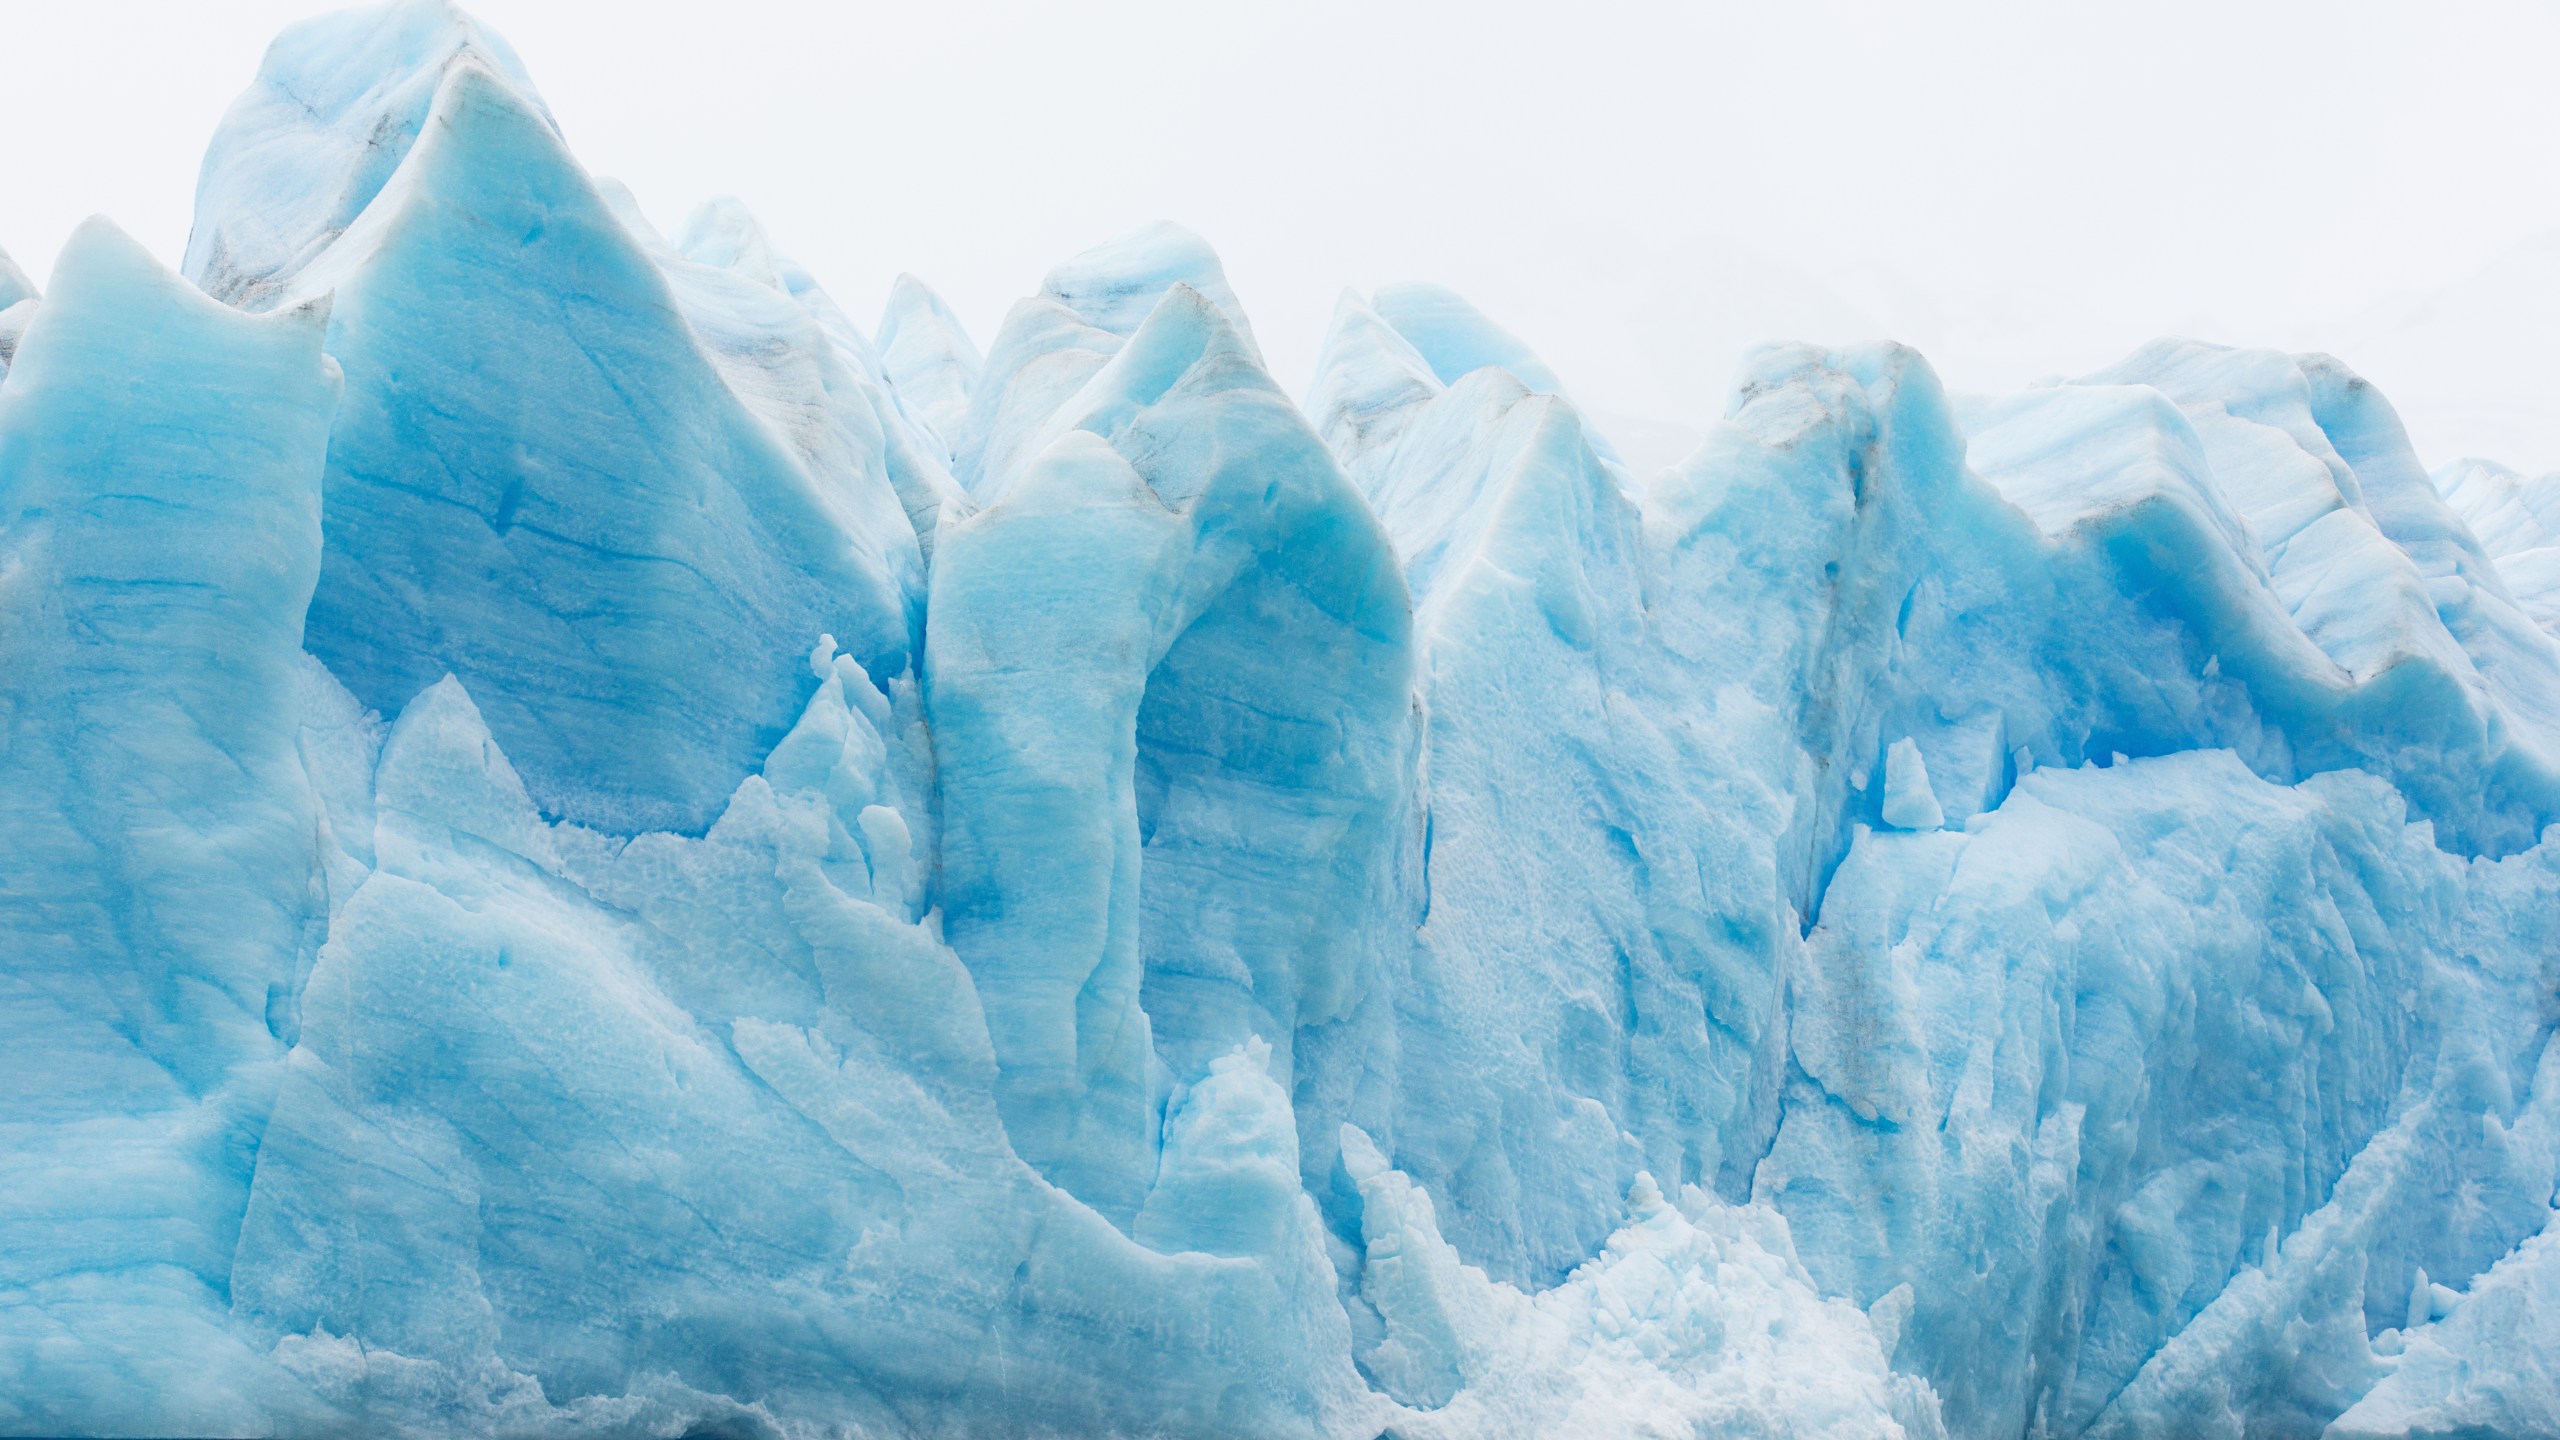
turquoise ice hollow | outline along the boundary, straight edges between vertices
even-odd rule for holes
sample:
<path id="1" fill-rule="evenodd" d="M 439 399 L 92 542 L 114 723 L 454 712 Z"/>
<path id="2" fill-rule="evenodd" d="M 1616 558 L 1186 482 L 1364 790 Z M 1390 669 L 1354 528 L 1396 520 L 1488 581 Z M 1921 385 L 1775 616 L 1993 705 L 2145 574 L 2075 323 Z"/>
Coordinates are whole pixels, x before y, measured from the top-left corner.
<path id="1" fill-rule="evenodd" d="M 2387 400 L 2337 359 L 2164 340 L 2081 379 L 1959 399 L 1906 347 L 1757 349 L 1703 445 L 1659 473 L 1635 473 L 1524 340 L 1440 286 L 1345 294 L 1302 397 L 1276 383 L 1213 249 L 1161 223 L 1065 261 L 981 343 L 923 280 L 901 276 L 869 333 L 734 200 L 660 232 L 621 185 L 589 176 L 506 42 L 438 0 L 409 0 L 292 27 L 213 137 L 181 272 L 100 220 L 72 236 L 42 287 L 0 262 L 0 1433 L 108 1436 L 1691 1437 L 2551 1436 L 2560 1405 L 2560 478 L 2417 461 Z"/>

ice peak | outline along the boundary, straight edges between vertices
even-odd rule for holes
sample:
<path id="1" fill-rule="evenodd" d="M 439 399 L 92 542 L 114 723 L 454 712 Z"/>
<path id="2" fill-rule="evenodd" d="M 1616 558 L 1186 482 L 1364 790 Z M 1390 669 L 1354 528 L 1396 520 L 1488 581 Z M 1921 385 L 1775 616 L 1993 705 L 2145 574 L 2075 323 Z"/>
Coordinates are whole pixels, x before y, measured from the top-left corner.
<path id="1" fill-rule="evenodd" d="M 444 3 L 336 15 L 287 32 L 208 156 L 189 285 L 104 221 L 73 235 L 46 296 L 0 269 L 0 1120 L 0 1434 L 949 1433 L 1491 1440 L 1639 1435 L 2560 1434 L 2560 1043 L 2560 483 L 2469 462 L 2427 477 L 2380 392 L 2332 358 L 2163 341 L 2092 377 L 1954 405 L 1910 348 L 1764 346 L 1704 443 L 1639 489 L 1522 340 L 1438 286 L 1342 297 L 1303 407 L 1273 384 L 1215 254 L 1159 225 L 1061 264 L 979 350 L 939 296 L 901 275 L 872 343 L 734 199 L 700 207 L 672 243 L 576 161 L 506 48 Z"/>
<path id="2" fill-rule="evenodd" d="M 1407 282 L 1380 287 L 1371 298 L 1371 307 L 1428 363 L 1442 385 L 1451 385 L 1476 370 L 1494 366 L 1506 371 L 1530 391 L 1572 401 L 1563 385 L 1536 352 L 1453 290 L 1433 283 Z M 1587 433 L 1594 450 L 1613 466 L 1621 464 L 1613 446 L 1595 429 Z"/>
<path id="3" fill-rule="evenodd" d="M 22 301 L 38 297 L 38 292 L 32 282 L 14 262 L 5 250 L 0 250 L 0 310 L 6 310 Z"/>
<path id="4" fill-rule="evenodd" d="M 1133 334 L 1155 308 L 1162 296 L 1176 284 L 1188 285 L 1218 309 L 1258 361 L 1259 355 L 1243 310 L 1229 286 L 1217 255 L 1203 238 L 1167 220 L 1155 223 L 1090 249 L 1054 268 L 1044 280 L 1041 294 L 1064 305 L 1097 328 L 1124 337 Z"/>
<path id="5" fill-rule="evenodd" d="M 461 68 L 484 69 L 522 96 L 547 128 L 553 124 L 511 47 L 444 0 L 403 0 L 393 4 L 328 14 L 288 28 L 269 48 L 254 84 L 226 112 L 203 163 L 183 273 L 215 297 L 255 307 L 276 293 L 363 213 L 397 169 L 424 128 L 449 73 Z"/>
<path id="6" fill-rule="evenodd" d="M 692 210 L 671 246 L 686 258 L 716 268 L 731 270 L 787 293 L 783 272 L 793 266 L 777 250 L 764 226 L 740 199 L 725 195 L 708 198 Z"/>
<path id="7" fill-rule="evenodd" d="M 893 283 L 874 337 L 885 377 L 903 405 L 930 427 L 948 457 L 966 426 L 971 395 L 986 362 L 954 312 L 930 287 L 912 275 L 902 274 Z"/>
<path id="8" fill-rule="evenodd" d="M 1564 394 L 1562 384 L 1528 346 L 1484 314 L 1454 290 L 1432 283 L 1406 282 L 1380 287 L 1370 301 L 1374 312 L 1394 328 L 1431 367 L 1443 385 L 1452 384 L 1472 371 L 1488 366 L 1502 367 L 1534 392 Z"/>
<path id="9" fill-rule="evenodd" d="M 1125 344 L 1079 398 L 1077 407 L 1097 413 L 1152 404 L 1192 376 L 1196 368 L 1224 362 L 1242 367 L 1263 379 L 1248 337 L 1239 332 L 1212 300 L 1186 283 L 1178 282 L 1167 288 Z"/>
<path id="10" fill-rule="evenodd" d="M 1308 397 L 1307 412 L 1336 455 L 1347 466 L 1395 439 L 1415 411 L 1445 388 L 1428 360 L 1356 292 L 1347 290 L 1338 298 Z"/>
<path id="11" fill-rule="evenodd" d="M 878 329 L 877 341 L 885 352 L 902 339 L 922 340 L 930 336 L 936 352 L 935 359 L 956 363 L 964 374 L 973 377 L 984 360 L 958 316 L 931 286 L 913 274 L 901 272 L 893 281 Z"/>
<path id="12" fill-rule="evenodd" d="M 2560 472 L 2526 477 L 2493 462 L 2466 458 L 2441 467 L 2429 478 L 2432 487 L 2480 541 L 2518 605 L 2545 631 L 2560 638 Z"/>

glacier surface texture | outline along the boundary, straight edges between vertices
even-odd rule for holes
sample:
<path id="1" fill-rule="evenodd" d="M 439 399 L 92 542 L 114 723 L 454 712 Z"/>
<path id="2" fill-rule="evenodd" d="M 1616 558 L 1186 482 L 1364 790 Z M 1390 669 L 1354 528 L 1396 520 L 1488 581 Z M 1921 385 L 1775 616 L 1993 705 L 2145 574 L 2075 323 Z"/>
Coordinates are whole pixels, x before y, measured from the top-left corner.
<path id="1" fill-rule="evenodd" d="M 1304 395 L 1276 384 L 1212 251 L 1164 225 L 1067 260 L 980 345 L 924 284 L 902 279 L 866 330 L 729 201 L 666 235 L 576 162 L 518 57 L 461 13 L 419 0 L 292 28 L 213 138 L 182 273 L 93 221 L 38 286 L 0 265 L 0 1433 L 203 1436 L 2210 1437 L 2560 1435 L 2560 483 L 2469 460 L 2427 474 L 2384 398 L 2334 359 L 2161 341 L 2102 373 L 1999 397 L 1951 396 L 1909 349 L 1760 349 L 1704 446 L 1660 474 L 1633 472 L 1534 353 L 1454 293 L 1421 283 L 1344 297 Z"/>

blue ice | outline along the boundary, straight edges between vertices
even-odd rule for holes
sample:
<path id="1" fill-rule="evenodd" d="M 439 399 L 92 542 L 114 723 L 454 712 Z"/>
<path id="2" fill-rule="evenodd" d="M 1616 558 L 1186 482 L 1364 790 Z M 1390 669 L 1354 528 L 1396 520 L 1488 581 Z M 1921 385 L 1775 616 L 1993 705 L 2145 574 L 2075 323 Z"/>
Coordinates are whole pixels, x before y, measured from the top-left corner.
<path id="1" fill-rule="evenodd" d="M 868 332 L 735 200 L 712 200 L 669 231 L 579 164 L 514 51 L 442 0 L 410 0 L 294 26 L 214 135 L 182 271 L 92 221 L 37 286 L 0 269 L 0 1430 L 55 1434 L 1429 1437 L 2550 1435 L 2560 1424 L 2560 488 L 2477 459 L 2424 470 L 2383 396 L 2335 359 L 2162 340 L 2089 377 L 1958 397 L 1907 347 L 1762 347 L 1692 456 L 1637 474 L 1524 340 L 1438 286 L 1344 294 L 1302 398 L 1275 381 L 1215 251 L 1161 224 L 1066 260 L 981 345 L 924 280 L 901 276 Z"/>

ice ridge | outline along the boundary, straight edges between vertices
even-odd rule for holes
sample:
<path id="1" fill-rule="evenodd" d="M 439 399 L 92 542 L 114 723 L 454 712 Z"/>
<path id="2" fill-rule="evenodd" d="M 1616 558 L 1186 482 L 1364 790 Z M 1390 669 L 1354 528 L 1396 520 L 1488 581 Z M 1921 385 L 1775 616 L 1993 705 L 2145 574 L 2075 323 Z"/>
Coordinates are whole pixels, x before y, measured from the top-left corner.
<path id="1" fill-rule="evenodd" d="M 2560 487 L 2472 459 L 2426 473 L 2384 398 L 2336 359 L 2163 340 L 2092 376 L 1959 398 L 1907 347 L 1762 347 L 1694 455 L 1637 475 L 1524 340 L 1438 286 L 1343 295 L 1303 402 L 1275 383 L 1215 252 L 1159 224 L 1062 263 L 980 348 L 927 284 L 901 276 L 868 333 L 733 199 L 661 233 L 624 188 L 585 172 L 505 42 L 439 0 L 406 0 L 289 29 L 213 138 L 181 273 L 98 221 L 65 246 L 44 293 L 0 267 L 0 1431 L 43 1434 L 1424 1437 L 2549 1435 L 2560 1395 Z"/>

